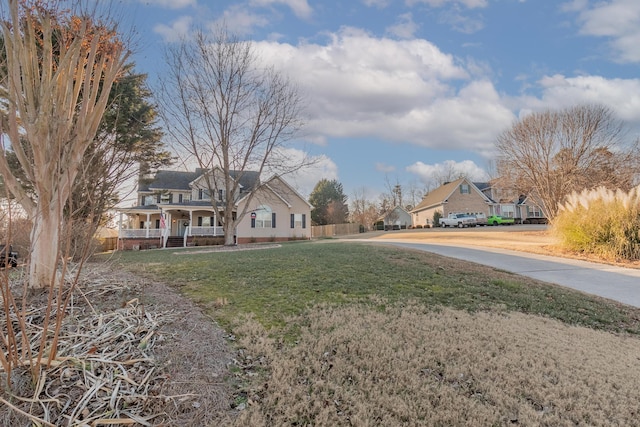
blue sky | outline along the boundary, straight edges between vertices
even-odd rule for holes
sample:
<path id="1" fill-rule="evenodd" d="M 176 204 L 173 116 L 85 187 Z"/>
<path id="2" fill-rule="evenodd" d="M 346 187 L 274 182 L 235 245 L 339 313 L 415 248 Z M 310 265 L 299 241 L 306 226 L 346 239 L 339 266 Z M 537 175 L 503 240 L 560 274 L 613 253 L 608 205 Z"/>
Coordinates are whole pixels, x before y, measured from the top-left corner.
<path id="1" fill-rule="evenodd" d="M 320 178 L 340 180 L 348 196 L 363 189 L 373 199 L 386 189 L 386 182 L 431 189 L 435 180 L 452 170 L 476 180 L 487 179 L 496 136 L 527 112 L 598 102 L 612 108 L 629 126 L 628 138 L 636 139 L 640 125 L 640 0 L 634 0 L 341 0 L 325 1 L 303 0 L 124 0 L 125 15 L 135 26 L 139 42 L 134 57 L 139 71 L 148 73 L 152 82 L 163 69 L 162 46 L 197 28 L 208 28 L 222 20 L 240 37 L 251 39 L 265 61 L 271 62 L 298 84 L 307 101 L 305 136 L 292 145 L 292 150 L 305 150 L 320 160 L 315 168 L 290 178 L 305 196 Z"/>

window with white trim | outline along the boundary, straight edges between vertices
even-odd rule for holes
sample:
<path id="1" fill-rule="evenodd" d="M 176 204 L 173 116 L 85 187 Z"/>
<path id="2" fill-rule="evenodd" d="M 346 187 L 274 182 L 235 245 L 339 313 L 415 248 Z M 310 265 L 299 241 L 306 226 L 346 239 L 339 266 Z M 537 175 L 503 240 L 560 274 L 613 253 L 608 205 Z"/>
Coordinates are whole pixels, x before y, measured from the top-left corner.
<path id="1" fill-rule="evenodd" d="M 527 207 L 528 215 L 528 217 L 540 218 L 544 217 L 544 216 L 540 207 L 533 205 Z"/>
<path id="2" fill-rule="evenodd" d="M 255 211 L 255 219 L 252 219 L 252 228 L 273 228 L 273 215 L 272 211 L 270 207 L 265 205 L 260 205 Z"/>
<path id="3" fill-rule="evenodd" d="M 306 228 L 305 214 L 291 214 L 291 228 Z"/>

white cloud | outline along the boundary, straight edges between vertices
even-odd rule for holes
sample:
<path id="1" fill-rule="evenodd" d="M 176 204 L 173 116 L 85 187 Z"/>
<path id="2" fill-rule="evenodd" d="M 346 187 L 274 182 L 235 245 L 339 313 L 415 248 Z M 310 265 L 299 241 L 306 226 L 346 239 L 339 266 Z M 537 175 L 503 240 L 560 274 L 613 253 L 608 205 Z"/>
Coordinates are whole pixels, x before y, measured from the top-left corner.
<path id="1" fill-rule="evenodd" d="M 286 156 L 294 162 L 299 162 L 305 158 L 313 161 L 313 164 L 295 172 L 285 176 L 286 181 L 294 187 L 303 197 L 307 198 L 315 186 L 320 180 L 325 178 L 331 180 L 338 179 L 338 167 L 332 159 L 325 155 L 321 155 L 309 158 L 307 153 L 298 149 L 290 148 L 285 150 Z"/>
<path id="2" fill-rule="evenodd" d="M 425 4 L 431 7 L 442 7 L 446 5 L 462 5 L 466 7 L 471 9 L 476 8 L 485 8 L 488 4 L 488 0 L 406 0 L 405 3 L 409 6 L 413 6 L 417 4 Z"/>
<path id="3" fill-rule="evenodd" d="M 449 10 L 451 11 L 446 11 L 440 14 L 439 21 L 450 26 L 455 30 L 465 34 L 472 34 L 477 32 L 484 28 L 484 22 L 480 19 L 471 17 L 461 13 L 457 10 Z"/>
<path id="4" fill-rule="evenodd" d="M 578 12 L 578 21 L 581 25 L 580 34 L 590 36 L 610 38 L 609 44 L 616 59 L 622 62 L 640 62 L 640 2 L 636 0 L 612 0 L 608 2 L 599 2 L 590 7 L 587 2 L 577 0 L 564 5 L 563 10 L 573 12 Z"/>
<path id="5" fill-rule="evenodd" d="M 286 6 L 290 8 L 296 16 L 303 19 L 307 19 L 311 17 L 313 10 L 306 0 L 251 0 L 251 5 L 259 6 L 263 7 L 270 6 L 276 4 L 281 4 Z"/>
<path id="6" fill-rule="evenodd" d="M 192 18 L 188 16 L 182 16 L 174 21 L 169 25 L 159 24 L 154 27 L 154 32 L 158 33 L 162 37 L 164 41 L 169 42 L 175 42 L 180 40 L 185 37 L 189 34 L 192 22 Z"/>
<path id="7" fill-rule="evenodd" d="M 571 1 L 561 4 L 560 9 L 565 12 L 579 12 L 585 10 L 588 6 L 588 1 L 590 0 L 571 0 Z"/>
<path id="8" fill-rule="evenodd" d="M 406 39 L 413 38 L 415 34 L 419 27 L 414 21 L 411 13 L 407 13 L 399 16 L 396 24 L 389 27 L 386 30 L 387 33 L 402 39 Z"/>
<path id="9" fill-rule="evenodd" d="M 487 172 L 470 160 L 466 160 L 458 162 L 452 160 L 448 160 L 441 163 L 433 164 L 426 164 L 419 161 L 407 167 L 406 170 L 417 177 L 423 184 L 430 185 L 439 184 L 442 179 L 456 179 L 461 176 L 465 176 L 472 181 L 479 182 L 485 181 L 489 179 Z"/>
<path id="10" fill-rule="evenodd" d="M 539 83 L 544 91 L 540 101 L 526 102 L 534 108 L 564 108 L 584 103 L 594 103 L 606 105 L 614 111 L 623 120 L 630 122 L 637 122 L 640 115 L 640 79 L 608 79 L 598 76 L 581 76 L 569 78 L 562 75 L 545 76 Z"/>
<path id="11" fill-rule="evenodd" d="M 311 137 L 373 138 L 434 148 L 471 150 L 486 155 L 492 148 L 497 132 L 510 124 L 515 117 L 502 101 L 492 84 L 486 78 L 474 82 L 465 68 L 450 55 L 444 53 L 431 43 L 421 39 L 399 41 L 373 37 L 363 31 L 346 27 L 338 33 L 331 34 L 328 44 L 301 44 L 297 46 L 267 42 L 255 44 L 264 57 L 272 61 L 298 83 L 308 100 L 308 125 L 305 132 Z"/>
<path id="12" fill-rule="evenodd" d="M 197 5 L 197 0 L 141 0 L 139 1 L 149 5 L 149 4 L 172 9 L 180 9 L 188 7 Z"/>
<path id="13" fill-rule="evenodd" d="M 222 16 L 211 24 L 211 28 L 215 28 L 222 23 L 228 28 L 232 30 L 235 35 L 244 36 L 252 34 L 256 27 L 264 27 L 269 24 L 269 20 L 263 16 L 252 12 L 243 5 L 232 5 L 223 12 Z"/>
<path id="14" fill-rule="evenodd" d="M 362 2 L 365 6 L 372 7 L 376 7 L 380 9 L 386 8 L 390 3 L 390 0 L 362 0 Z"/>

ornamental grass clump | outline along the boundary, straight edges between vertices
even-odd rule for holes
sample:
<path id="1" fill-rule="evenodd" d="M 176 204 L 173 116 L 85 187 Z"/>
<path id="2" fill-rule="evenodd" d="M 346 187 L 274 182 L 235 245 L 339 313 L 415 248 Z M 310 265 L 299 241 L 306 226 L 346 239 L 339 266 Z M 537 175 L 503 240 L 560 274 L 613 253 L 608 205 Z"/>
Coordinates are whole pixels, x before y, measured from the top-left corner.
<path id="1" fill-rule="evenodd" d="M 587 254 L 595 255 L 608 260 L 640 260 L 640 186 L 626 192 L 619 190 L 614 191 L 602 187 L 592 190 L 585 190 L 580 193 L 574 193 L 568 196 L 553 224 L 553 228 L 559 239 L 563 248 L 572 251 Z"/>

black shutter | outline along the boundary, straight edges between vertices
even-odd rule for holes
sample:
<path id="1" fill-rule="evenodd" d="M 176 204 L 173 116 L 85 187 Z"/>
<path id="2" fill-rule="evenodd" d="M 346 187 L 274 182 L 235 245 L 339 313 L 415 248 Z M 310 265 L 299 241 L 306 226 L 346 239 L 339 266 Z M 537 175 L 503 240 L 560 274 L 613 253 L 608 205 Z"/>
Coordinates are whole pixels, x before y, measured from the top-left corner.
<path id="1" fill-rule="evenodd" d="M 202 217 L 200 216 L 199 215 L 198 220 L 197 222 L 199 227 L 203 226 L 202 225 Z"/>
<path id="2" fill-rule="evenodd" d="M 295 227 L 295 214 L 291 214 L 290 217 L 290 227 L 293 228 Z"/>
<path id="3" fill-rule="evenodd" d="M 305 229 L 306 227 L 306 214 L 302 214 L 302 228 Z"/>
<path id="4" fill-rule="evenodd" d="M 256 224 L 256 220 L 255 218 L 251 218 L 251 228 L 255 228 Z"/>
<path id="5" fill-rule="evenodd" d="M 161 201 L 161 196 L 162 195 L 158 194 L 156 200 L 157 198 L 157 203 L 160 203 Z"/>
<path id="6" fill-rule="evenodd" d="M 276 214 L 274 211 L 272 214 L 272 228 L 276 228 Z"/>

